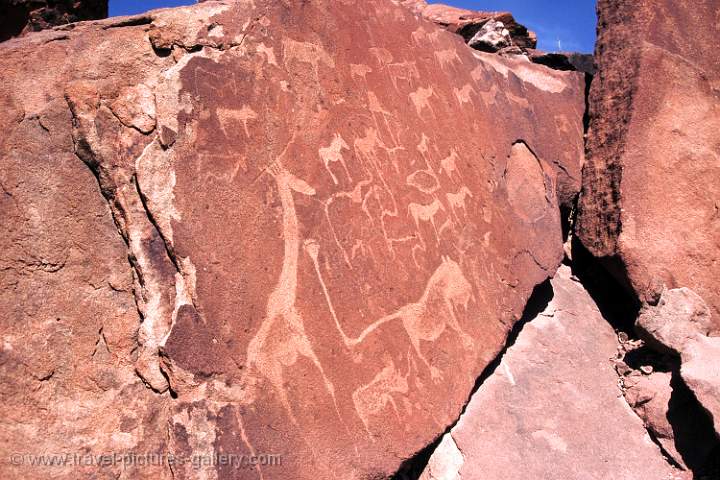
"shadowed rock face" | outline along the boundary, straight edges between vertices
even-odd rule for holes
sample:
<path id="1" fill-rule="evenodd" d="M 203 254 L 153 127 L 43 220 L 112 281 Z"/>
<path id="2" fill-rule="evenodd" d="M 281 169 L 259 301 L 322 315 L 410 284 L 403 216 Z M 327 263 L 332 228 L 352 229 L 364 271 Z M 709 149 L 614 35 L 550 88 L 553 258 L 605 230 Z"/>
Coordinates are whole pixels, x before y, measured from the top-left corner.
<path id="1" fill-rule="evenodd" d="M 2 7 L 2 18 L 0 18 L 0 41 L 4 41 L 10 38 L 28 33 L 83 20 L 94 20 L 108 17 L 108 0 L 86 0 L 82 1 L 64 0 L 4 0 Z"/>
<path id="2" fill-rule="evenodd" d="M 134 478 L 171 478 L 238 478 L 382 478 L 431 441 L 457 417 L 477 376 L 497 353 L 535 285 L 553 275 L 563 255 L 558 205 L 578 194 L 582 154 L 583 77 L 472 51 L 458 38 L 386 0 L 367 1 L 361 11 L 350 2 L 205 2 L 196 6 L 83 25 L 66 32 L 44 32 L 0 46 L 0 67 L 8 79 L 0 88 L 4 108 L 2 144 L 3 267 L 13 275 L 3 276 L 3 405 L 13 405 L 13 420 L 0 423 L 4 438 L 28 451 L 155 452 L 182 455 L 276 455 L 282 464 L 240 469 L 228 464 L 160 464 L 131 471 Z M 3 478 L 27 478 L 26 469 L 3 465 Z M 77 469 L 54 471 L 61 478 L 77 478 Z"/>
<path id="3" fill-rule="evenodd" d="M 590 93 L 590 130 L 588 136 L 588 163 L 585 169 L 577 232 L 580 239 L 597 256 L 617 256 L 624 265 L 633 288 L 640 298 L 655 303 L 663 289 L 689 287 L 702 297 L 712 309 L 715 333 L 720 332 L 720 263 L 720 215 L 719 210 L 720 132 L 720 56 L 713 40 L 719 33 L 719 13 L 715 1 L 692 2 L 603 0 L 599 2 L 600 27 L 596 59 L 599 69 Z"/>
<path id="4" fill-rule="evenodd" d="M 564 265 L 552 281 L 553 296 L 546 309 L 524 326 L 515 344 L 508 349 L 497 369 L 475 393 L 459 422 L 443 439 L 422 476 L 422 480 L 491 479 L 512 478 L 553 479 L 561 478 L 624 479 L 650 478 L 664 480 L 686 478 L 664 461 L 659 449 L 650 439 L 641 422 L 627 406 L 620 393 L 612 360 L 617 348 L 616 336 L 583 287 L 570 278 L 570 269 Z"/>

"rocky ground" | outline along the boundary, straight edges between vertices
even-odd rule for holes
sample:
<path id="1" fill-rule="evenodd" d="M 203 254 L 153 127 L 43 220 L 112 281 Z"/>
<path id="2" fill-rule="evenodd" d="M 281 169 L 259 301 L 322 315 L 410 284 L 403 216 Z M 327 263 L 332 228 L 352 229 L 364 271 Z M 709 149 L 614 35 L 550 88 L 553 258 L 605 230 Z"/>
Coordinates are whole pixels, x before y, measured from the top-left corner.
<path id="1" fill-rule="evenodd" d="M 15 2 L 29 12 L 1 19 L 0 148 L 0 334 L 0 400 L 6 412 L 0 421 L 0 470 L 3 478 L 182 479 L 651 479 L 720 479 L 720 321 L 718 317 L 720 141 L 720 59 L 714 44 L 720 29 L 720 12 L 711 0 L 688 5 L 662 0 L 600 0 L 596 56 L 536 51 L 537 37 L 506 12 L 476 12 L 413 0 L 336 1 L 212 0 L 190 6 L 104 20 L 107 4 Z"/>

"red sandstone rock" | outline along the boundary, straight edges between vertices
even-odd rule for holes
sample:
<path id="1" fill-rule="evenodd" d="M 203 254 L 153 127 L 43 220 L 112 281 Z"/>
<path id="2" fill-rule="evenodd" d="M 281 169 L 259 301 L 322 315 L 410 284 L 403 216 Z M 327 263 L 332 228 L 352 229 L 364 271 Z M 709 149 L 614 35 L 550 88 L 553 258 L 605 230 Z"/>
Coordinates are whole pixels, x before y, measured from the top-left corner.
<path id="1" fill-rule="evenodd" d="M 611 360 L 617 347 L 615 334 L 582 286 L 570 279 L 570 268 L 562 267 L 552 283 L 553 297 L 546 309 L 524 326 L 515 344 L 509 348 L 496 370 L 475 393 L 459 422 L 442 441 L 421 478 L 427 480 L 528 478 L 533 479 L 618 479 L 635 480 L 641 478 L 663 479 L 684 478 L 684 473 L 672 469 L 648 436 L 640 421 L 627 406 L 620 393 Z"/>
<path id="2" fill-rule="evenodd" d="M 552 72 L 524 61 L 468 53 L 457 40 L 412 19 L 400 9 L 378 0 L 363 15 L 338 2 L 300 7 L 289 2 L 219 3 L 73 27 L 76 31 L 44 33 L 0 47 L 7 84 L 1 87 L 0 206 L 3 215 L 0 373 L 4 386 L 0 399 L 11 411 L 0 423 L 0 453 L 34 455 L 61 452 L 157 454 L 150 466 L 131 465 L 124 474 L 133 478 L 383 478 L 455 418 L 474 379 L 498 349 L 533 286 L 554 271 L 560 256 L 557 205 L 569 206 L 577 193 L 581 160 L 582 81 L 578 75 Z M 535 331 L 536 348 L 560 365 L 549 373 L 530 361 L 526 371 L 505 374 L 512 383 L 528 378 L 516 401 L 491 403 L 488 425 L 503 425 L 498 403 L 512 409 L 529 399 L 546 408 L 552 400 L 530 388 L 541 378 L 592 378 L 579 388 L 593 388 L 592 402 L 609 400 L 605 363 L 608 331 L 585 297 L 564 275 L 555 280 L 557 311 L 538 321 L 569 329 L 584 326 L 564 311 L 574 312 L 589 325 L 572 339 L 590 347 L 595 370 L 579 349 L 562 365 L 556 339 Z M 717 339 L 673 330 L 666 308 L 652 317 L 647 332 L 683 355 L 682 376 L 717 422 Z M 621 431 L 599 429 L 572 439 L 574 465 L 559 459 L 559 467 L 638 478 L 638 471 L 583 456 L 583 439 L 632 451 L 631 457 L 650 462 L 641 476 L 668 473 L 629 416 Z M 488 472 L 462 422 L 456 435 L 446 436 L 426 475 L 436 479 L 464 470 L 463 478 L 486 477 Z M 672 433 L 663 418 L 668 375 L 654 373 L 629 387 L 625 396 L 672 454 Z M 527 469 L 540 469 L 585 418 L 570 408 L 571 416 L 521 439 L 531 452 Z M 122 466 L 73 465 L 41 469 L 2 463 L 2 478 L 117 478 Z M 282 455 L 282 464 L 239 470 L 233 465 L 207 464 L 224 454 Z M 451 30 L 467 32 L 491 22 L 474 12 L 461 14 Z M 170 463 L 166 455 L 193 456 L 206 464 Z M 409 43 L 433 51 L 428 58 L 402 48 Z M 500 453 L 517 451 L 517 427 Z M 399 2 L 418 13 L 429 8 L 419 0 Z M 614 422 L 628 413 L 603 406 Z M 526 361 L 529 346 L 510 350 Z"/>
<path id="3" fill-rule="evenodd" d="M 702 297 L 711 307 L 715 333 L 720 333 L 720 192 L 720 136 L 720 83 L 720 52 L 715 46 L 720 27 L 716 0 L 707 0 L 689 3 L 666 0 L 601 0 L 598 5 L 600 24 L 596 59 L 599 69 L 590 93 L 590 130 L 588 136 L 589 159 L 584 172 L 584 192 L 581 199 L 577 234 L 587 248 L 598 257 L 616 258 L 626 272 L 633 289 L 642 300 L 657 301 L 663 289 L 690 288 Z"/>
<path id="4" fill-rule="evenodd" d="M 677 464 L 703 478 L 703 474 L 717 459 L 713 450 L 719 447 L 718 436 L 705 407 L 698 400 L 701 396 L 692 392 L 695 387 L 706 391 L 716 389 L 717 379 L 713 379 L 713 367 L 705 368 L 715 363 L 716 352 L 706 348 L 694 349 L 690 348 L 705 336 L 698 333 L 708 326 L 705 317 L 709 309 L 688 288 L 664 292 L 661 303 L 654 307 L 646 306 L 641 313 L 638 323 L 638 329 L 647 343 L 642 340 L 622 340 L 616 363 L 616 369 L 620 375 L 624 396 L 669 457 Z M 683 368 L 696 373 L 697 382 L 691 389 L 682 375 Z M 695 350 L 690 368 L 684 364 L 691 358 L 682 351 Z M 712 396 L 703 398 L 712 410 Z"/>
<path id="5" fill-rule="evenodd" d="M 159 453 L 212 459 L 214 455 L 282 455 L 282 464 L 238 470 L 233 465 L 173 463 L 173 478 L 363 478 L 388 476 L 456 419 L 478 374 L 497 353 L 535 285 L 554 273 L 563 255 L 558 205 L 577 194 L 582 157 L 583 82 L 581 76 L 472 51 L 458 39 L 385 0 L 366 1 L 363 10 L 338 2 L 213 2 L 136 17 L 81 24 L 71 30 L 43 32 L 0 45 L 2 117 L 2 253 L 3 404 L 12 410 L 0 423 L 1 452 Z M 1 464 L 3 479 L 50 475 L 48 470 Z M 167 461 L 150 468 L 134 468 L 131 478 L 171 478 Z M 118 476 L 120 466 L 83 468 L 88 475 Z M 78 470 L 68 466 L 51 471 L 58 478 L 78 478 Z"/>
<path id="6" fill-rule="evenodd" d="M 10 38 L 28 33 L 83 20 L 93 20 L 106 18 L 108 14 L 108 0 L 3 0 L 0 19 L 0 41 L 4 41 Z"/>

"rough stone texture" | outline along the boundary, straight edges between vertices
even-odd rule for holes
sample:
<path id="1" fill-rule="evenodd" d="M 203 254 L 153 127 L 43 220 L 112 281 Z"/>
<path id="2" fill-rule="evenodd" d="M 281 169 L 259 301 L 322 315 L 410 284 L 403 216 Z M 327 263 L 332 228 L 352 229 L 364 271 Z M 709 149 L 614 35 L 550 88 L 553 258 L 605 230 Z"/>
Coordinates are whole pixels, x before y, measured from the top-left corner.
<path id="1" fill-rule="evenodd" d="M 676 447 L 673 427 L 668 417 L 673 391 L 671 385 L 672 373 L 666 372 L 656 372 L 646 375 L 639 371 L 634 371 L 622 380 L 625 391 L 624 396 L 630 406 L 638 415 L 666 452 L 679 464 L 683 464 L 682 456 Z"/>
<path id="2" fill-rule="evenodd" d="M 602 0 L 598 2 L 599 34 L 596 55 L 599 72 L 592 85 L 590 96 L 590 128 L 588 136 L 588 162 L 585 169 L 577 233 L 584 245 L 597 257 L 616 257 L 626 271 L 633 289 L 641 299 L 654 303 L 664 289 L 688 287 L 701 296 L 712 309 L 715 333 L 720 333 L 720 191 L 720 101 L 720 52 L 715 45 L 720 29 L 720 11 L 715 0 L 705 0 L 691 3 L 666 0 Z"/>
<path id="3" fill-rule="evenodd" d="M 499 31 L 504 40 L 504 44 L 498 47 L 498 42 L 494 42 L 496 47 L 491 51 L 496 51 L 511 45 L 523 50 L 536 48 L 537 42 L 536 34 L 517 22 L 510 12 L 490 12 L 467 10 L 440 4 L 434 4 L 428 5 L 423 2 L 408 0 L 404 4 L 415 12 L 420 14 L 428 20 L 452 32 L 462 36 L 468 43 L 482 31 L 494 30 L 488 24 L 502 24 Z M 487 42 L 479 42 L 471 47 L 486 51 L 488 51 Z M 503 35 L 503 31 L 508 31 Z"/>
<path id="4" fill-rule="evenodd" d="M 433 456 L 423 478 L 429 480 L 530 478 L 535 479 L 660 479 L 683 478 L 663 458 L 657 446 L 651 441 L 638 417 L 630 410 L 620 394 L 611 360 L 617 348 L 616 336 L 581 285 L 570 279 L 569 267 L 562 267 L 552 282 L 553 298 L 543 312 L 524 326 L 515 344 L 509 348 L 498 367 L 473 396 L 466 411 Z"/>
<path id="5" fill-rule="evenodd" d="M 657 305 L 644 307 L 637 321 L 636 327 L 641 336 L 647 340 L 649 345 L 659 351 L 668 351 L 680 357 L 682 377 L 704 407 L 714 418 L 717 433 L 720 433 L 720 357 L 720 337 L 707 337 L 713 327 L 712 315 L 709 308 L 702 299 L 690 289 L 682 288 L 663 292 Z"/>
<path id="6" fill-rule="evenodd" d="M 108 0 L 2 0 L 0 22 L 0 42 L 18 36 L 31 32 L 50 28 L 56 26 L 84 20 L 96 20 L 108 17 Z"/>
<path id="7" fill-rule="evenodd" d="M 468 42 L 469 46 L 478 50 L 490 52 L 496 52 L 512 45 L 512 41 L 509 30 L 506 29 L 504 23 L 494 20 L 488 20 Z"/>
<path id="8" fill-rule="evenodd" d="M 372 0 L 359 11 L 352 1 L 285 2 L 255 1 L 212 2 L 135 17 L 83 23 L 65 31 L 45 31 L 0 45 L 2 221 L 2 403 L 10 412 L 0 420 L 0 454 L 65 452 L 197 455 L 282 455 L 282 465 L 241 469 L 227 465 L 159 464 L 125 473 L 130 478 L 276 479 L 384 478 L 456 419 L 479 373 L 496 355 L 535 285 L 554 273 L 563 255 L 558 205 L 577 194 L 582 160 L 583 76 L 473 51 L 459 39 L 389 1 Z M 2 478 L 118 478 L 122 466 L 37 469 L 1 463 Z"/>
<path id="9" fill-rule="evenodd" d="M 684 381 L 693 392 L 701 404 L 712 417 L 716 433 L 720 434 L 720 360 L 720 338 L 712 338 L 699 335 L 692 341 L 687 343 L 682 355 L 681 375 Z"/>
<path id="10" fill-rule="evenodd" d="M 664 291 L 657 305 L 644 305 L 636 323 L 636 328 L 641 337 L 652 344 L 657 349 L 667 349 L 678 355 L 684 351 L 686 342 L 693 340 L 698 335 L 706 336 L 711 332 L 713 325 L 710 309 L 700 296 L 688 288 L 683 288 Z"/>

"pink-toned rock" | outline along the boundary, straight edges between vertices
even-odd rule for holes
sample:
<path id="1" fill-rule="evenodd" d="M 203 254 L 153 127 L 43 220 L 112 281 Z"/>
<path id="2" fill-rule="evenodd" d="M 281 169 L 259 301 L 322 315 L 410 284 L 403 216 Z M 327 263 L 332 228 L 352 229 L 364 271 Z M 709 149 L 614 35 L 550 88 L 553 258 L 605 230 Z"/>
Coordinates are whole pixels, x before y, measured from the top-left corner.
<path id="1" fill-rule="evenodd" d="M 0 423 L 0 454 L 60 452 L 162 454 L 166 460 L 125 474 L 135 478 L 280 479 L 385 478 L 458 417 L 477 376 L 498 352 L 536 284 L 553 275 L 563 256 L 558 205 L 577 194 L 582 160 L 583 79 L 580 75 L 472 51 L 459 39 L 387 0 L 366 1 L 361 11 L 348 2 L 212 2 L 135 17 L 79 24 L 69 31 L 45 31 L 0 45 L 2 121 L 3 283 L 3 403 L 13 409 Z M 2 478 L 118 478 L 123 466 L 40 469 L 2 463 Z M 261 456 L 265 463 L 241 470 L 227 460 Z M 167 454 L 201 461 L 168 463 Z"/>
<path id="2" fill-rule="evenodd" d="M 720 332 L 720 183 L 720 136 L 720 104 L 718 100 L 720 69 L 720 52 L 715 45 L 720 28 L 717 1 L 679 2 L 668 0 L 602 0 L 598 2 L 599 30 L 596 59 L 599 69 L 590 93 L 590 128 L 588 136 L 588 163 L 585 169 L 577 235 L 595 256 L 618 259 L 639 299 L 655 303 L 664 289 L 690 288 L 703 298 L 712 309 L 715 334 Z"/>
<path id="3" fill-rule="evenodd" d="M 710 309 L 700 297 L 689 288 L 664 291 L 657 305 L 644 307 L 637 321 L 636 327 L 641 335 L 647 340 L 649 345 L 659 351 L 669 351 L 680 357 L 682 378 L 695 395 L 700 403 L 714 419 L 716 431 L 720 434 L 720 337 L 708 337 L 714 326 Z"/>
<path id="4" fill-rule="evenodd" d="M 473 396 L 464 414 L 433 455 L 422 480 L 489 479 L 521 478 L 542 479 L 574 478 L 635 480 L 639 478 L 666 479 L 683 478 L 684 473 L 674 470 L 663 458 L 657 446 L 651 441 L 638 417 L 629 409 L 618 388 L 618 378 L 611 361 L 617 347 L 615 334 L 582 286 L 570 279 L 570 270 L 563 266 L 552 281 L 553 297 L 546 309 L 524 326 L 515 344 L 509 348 L 498 367 Z"/>
<path id="5" fill-rule="evenodd" d="M 707 336 L 713 329 L 713 323 L 710 309 L 700 296 L 688 288 L 668 290 L 663 292 L 657 305 L 644 305 L 636 323 L 636 329 L 645 340 L 651 342 L 658 350 L 667 349 L 679 355 L 683 352 L 688 341 L 694 340 L 697 335 Z"/>
<path id="6" fill-rule="evenodd" d="M 428 4 L 426 0 L 400 0 L 400 4 L 408 8 L 412 11 L 417 14 L 422 14 L 422 11 L 428 7 Z"/>
<path id="7" fill-rule="evenodd" d="M 692 341 L 687 343 L 682 354 L 682 361 L 681 372 L 682 378 L 695 395 L 700 403 L 712 417 L 716 432 L 720 435 L 720 338 L 716 337 L 712 338 L 699 335 Z"/>
<path id="8" fill-rule="evenodd" d="M 4 0 L 2 4 L 2 15 L 0 19 L 0 42 L 10 38 L 23 35 L 28 33 L 84 20 L 96 20 L 108 17 L 108 0 Z"/>
<path id="9" fill-rule="evenodd" d="M 648 376 L 637 371 L 623 379 L 624 395 L 626 400 L 664 449 L 678 465 L 683 465 L 682 456 L 676 448 L 674 431 L 668 417 L 673 391 L 671 386 L 672 374 L 664 372 L 654 372 Z"/>

